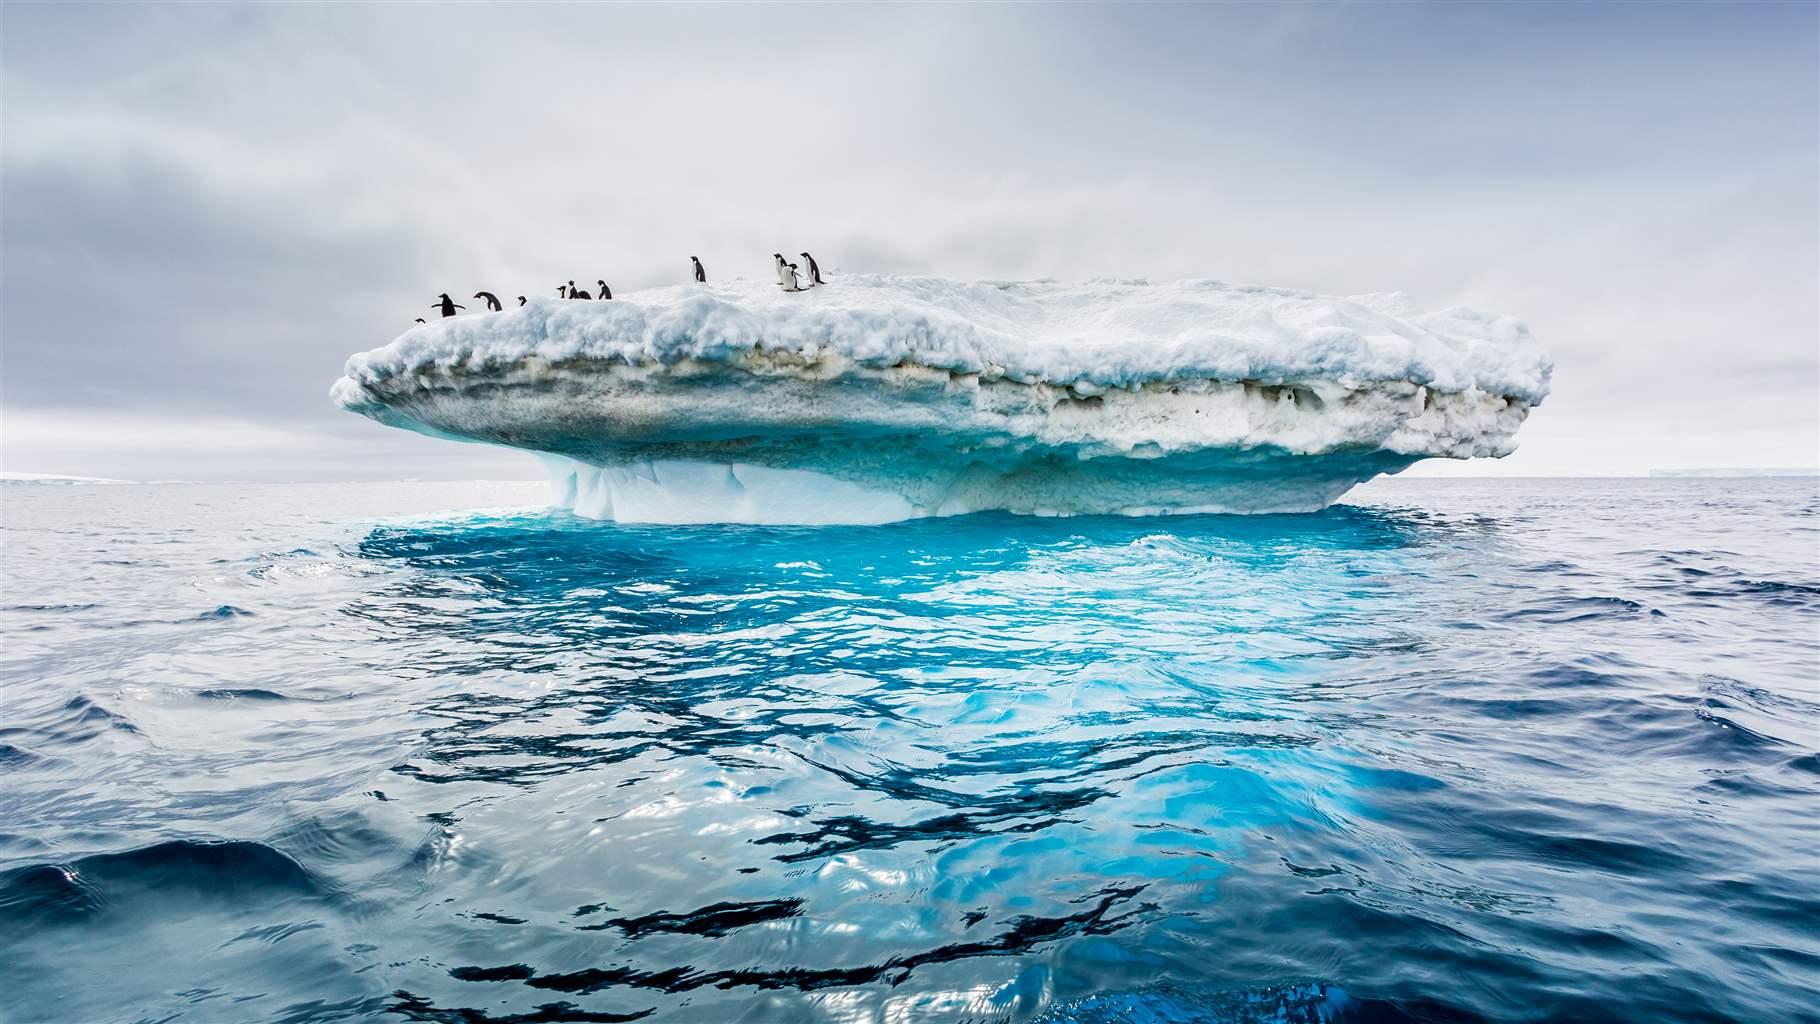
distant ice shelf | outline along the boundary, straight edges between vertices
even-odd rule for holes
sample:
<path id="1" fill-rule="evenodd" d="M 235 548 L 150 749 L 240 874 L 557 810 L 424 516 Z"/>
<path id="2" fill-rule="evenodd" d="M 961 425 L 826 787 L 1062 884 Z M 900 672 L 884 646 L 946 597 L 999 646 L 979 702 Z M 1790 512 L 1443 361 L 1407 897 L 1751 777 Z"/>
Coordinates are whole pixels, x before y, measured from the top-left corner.
<path id="1" fill-rule="evenodd" d="M 1748 478 L 1771 477 L 1820 477 L 1820 467 L 1703 467 L 1678 469 L 1650 469 L 1648 476 L 1658 478 Z"/>
<path id="2" fill-rule="evenodd" d="M 844 274 L 801 294 L 756 281 L 670 287 L 598 301 L 539 298 L 518 309 L 446 319 L 410 329 L 387 346 L 351 357 L 330 396 L 345 409 L 430 436 L 516 447 L 543 455 L 560 502 L 591 518 L 651 522 L 866 523 L 994 510 L 1043 515 L 1318 511 L 1359 482 L 1427 458 L 1501 457 L 1514 449 L 1517 429 L 1548 392 L 1551 363 L 1519 320 L 1462 308 L 1419 313 L 1401 293 L 1344 298 L 1211 281 L 1012 283 Z"/>
<path id="3" fill-rule="evenodd" d="M 42 484 L 53 485 L 126 484 L 135 482 L 120 479 L 54 474 L 45 474 L 9 471 L 0 471 L 0 484 Z"/>

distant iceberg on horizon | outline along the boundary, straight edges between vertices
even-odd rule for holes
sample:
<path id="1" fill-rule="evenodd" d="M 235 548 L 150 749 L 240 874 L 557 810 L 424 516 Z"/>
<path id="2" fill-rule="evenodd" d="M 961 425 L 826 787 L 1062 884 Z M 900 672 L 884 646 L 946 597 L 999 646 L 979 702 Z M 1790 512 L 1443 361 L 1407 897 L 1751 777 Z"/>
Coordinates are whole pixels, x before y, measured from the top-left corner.
<path id="1" fill-rule="evenodd" d="M 130 480 L 61 474 L 48 474 L 7 471 L 0 471 L 0 484 L 78 485 L 115 485 L 137 483 Z"/>
<path id="2" fill-rule="evenodd" d="M 1713 467 L 1650 469 L 1647 475 L 1653 478 L 1772 478 L 1797 477 L 1804 478 L 1820 476 L 1820 467 Z"/>
<path id="3" fill-rule="evenodd" d="M 1211 281 L 973 282 L 917 277 L 842 275 L 800 294 L 755 280 L 654 289 L 604 301 L 533 298 L 523 307 L 419 324 L 384 347 L 352 356 L 330 395 L 342 408 L 425 435 L 520 448 L 543 456 L 563 505 L 591 518 L 641 522 L 868 523 L 996 510 L 1036 515 L 1302 512 L 1322 509 L 1358 483 L 1427 458 L 1501 457 L 1514 450 L 1517 428 L 1548 393 L 1551 363 L 1519 320 L 1460 307 L 1421 313 L 1400 293 L 1345 298 Z"/>

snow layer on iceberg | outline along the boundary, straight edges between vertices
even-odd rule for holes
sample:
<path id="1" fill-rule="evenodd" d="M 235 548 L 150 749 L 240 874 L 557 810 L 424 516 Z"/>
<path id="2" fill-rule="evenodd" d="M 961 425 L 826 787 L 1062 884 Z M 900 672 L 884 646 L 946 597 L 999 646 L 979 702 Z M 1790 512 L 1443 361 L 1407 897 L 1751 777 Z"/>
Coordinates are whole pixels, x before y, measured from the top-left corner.
<path id="1" fill-rule="evenodd" d="M 351 357 L 331 396 L 347 410 L 434 436 L 515 446 L 545 455 L 562 502 L 589 516 L 635 521 L 868 522 L 996 509 L 1035 514 L 1306 511 L 1323 507 L 1356 483 L 1427 457 L 1500 457 L 1513 449 L 1516 429 L 1547 393 L 1551 364 L 1518 320 L 1461 308 L 1420 314 L 1401 294 L 1344 298 L 1215 282 L 1002 283 L 846 275 L 801 294 L 752 280 L 651 290 L 607 302 L 536 299 L 521 308 L 418 325 L 385 347 Z"/>

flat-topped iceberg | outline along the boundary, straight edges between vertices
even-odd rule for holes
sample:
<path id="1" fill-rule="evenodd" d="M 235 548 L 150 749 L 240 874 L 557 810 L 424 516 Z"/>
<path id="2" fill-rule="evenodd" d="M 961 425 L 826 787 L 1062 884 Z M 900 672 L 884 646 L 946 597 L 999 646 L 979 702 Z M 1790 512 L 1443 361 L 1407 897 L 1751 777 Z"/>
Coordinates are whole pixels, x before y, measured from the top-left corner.
<path id="1" fill-rule="evenodd" d="M 445 319 L 413 328 L 382 348 L 353 356 L 330 394 L 343 408 L 426 435 L 518 447 L 545 456 L 563 503 L 592 518 L 661 522 L 876 522 L 995 509 L 1034 514 L 1315 511 L 1359 482 L 1429 457 L 1501 457 L 1513 450 L 1516 429 L 1548 392 L 1551 364 L 1519 320 L 1458 307 L 1422 314 L 1401 293 L 1344 298 L 1218 282 L 1004 283 L 843 274 L 825 286 L 794 294 L 758 280 L 670 287 L 599 301 L 538 298 L 517 309 Z"/>

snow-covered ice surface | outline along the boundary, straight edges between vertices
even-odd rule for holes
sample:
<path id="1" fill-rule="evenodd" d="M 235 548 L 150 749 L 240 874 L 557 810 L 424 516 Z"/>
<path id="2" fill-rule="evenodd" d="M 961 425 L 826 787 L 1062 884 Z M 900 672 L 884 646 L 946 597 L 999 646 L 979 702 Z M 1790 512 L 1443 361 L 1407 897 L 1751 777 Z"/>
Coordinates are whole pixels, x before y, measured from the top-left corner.
<path id="1" fill-rule="evenodd" d="M 538 298 L 521 308 L 421 324 L 382 348 L 353 356 L 330 394 L 345 409 L 432 436 L 513 446 L 544 455 L 561 502 L 592 518 L 658 522 L 864 523 L 996 509 L 1033 514 L 1316 511 L 1359 482 L 1428 457 L 1500 457 L 1513 450 L 1517 427 L 1548 392 L 1551 364 L 1519 320 L 1463 308 L 1419 313 L 1401 293 L 1344 298 L 1205 280 L 1176 282 L 1007 283 L 845 274 L 804 293 L 782 293 L 773 282 L 739 280 L 638 292 L 609 302 Z"/>

